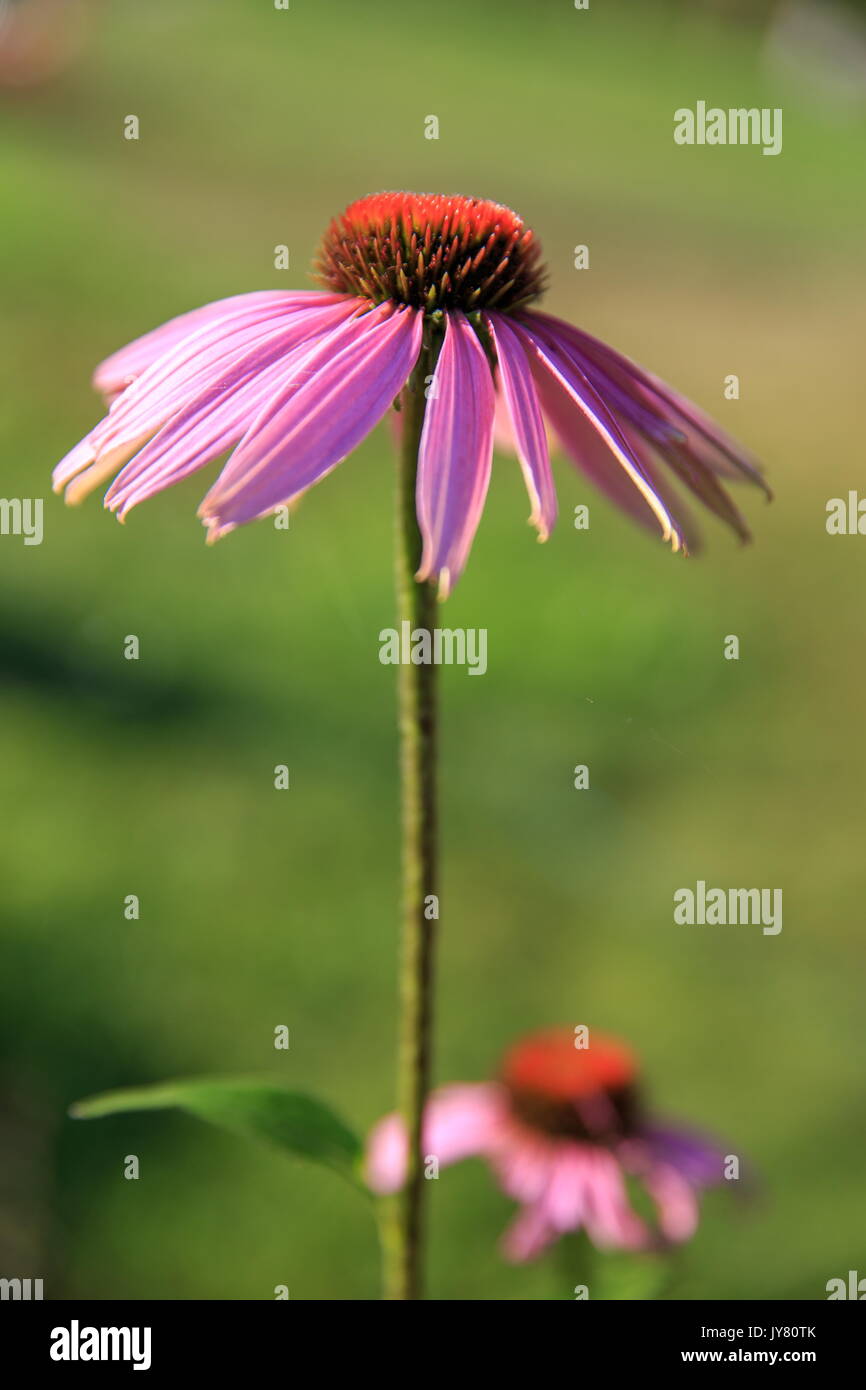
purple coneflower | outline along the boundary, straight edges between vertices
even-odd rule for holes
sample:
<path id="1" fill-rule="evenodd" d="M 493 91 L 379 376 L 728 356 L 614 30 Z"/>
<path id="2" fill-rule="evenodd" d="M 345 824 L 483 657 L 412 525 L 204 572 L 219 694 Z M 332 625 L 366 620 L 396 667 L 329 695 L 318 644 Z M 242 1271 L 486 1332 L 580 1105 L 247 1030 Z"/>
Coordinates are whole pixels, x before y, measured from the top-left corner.
<path id="1" fill-rule="evenodd" d="M 211 540 L 291 503 L 346 457 L 394 406 L 400 441 L 398 469 L 397 616 L 423 632 L 435 629 L 435 589 L 446 597 L 464 568 L 486 499 L 494 438 L 518 455 L 540 539 L 547 539 L 557 515 L 548 437 L 615 503 L 683 550 L 694 534 L 659 465 L 745 539 L 748 529 L 718 479 L 744 477 L 763 485 L 756 465 L 691 404 L 626 358 L 582 331 L 529 307 L 544 288 L 540 251 L 533 234 L 513 212 L 493 202 L 453 196 L 382 193 L 354 202 L 327 230 L 317 262 L 322 291 L 249 293 L 225 299 L 178 317 L 113 355 L 96 370 L 95 383 L 111 404 L 107 415 L 55 469 L 55 486 L 73 503 L 112 476 L 105 503 L 123 518 L 132 507 L 233 450 L 199 509 Z M 410 663 L 399 670 L 403 885 L 399 1093 L 402 1125 L 389 1120 L 374 1151 L 374 1182 L 383 1176 L 377 1157 L 390 1152 L 392 1181 L 407 1175 L 386 1242 L 388 1298 L 422 1297 L 425 1114 L 430 1144 L 444 1159 L 484 1151 L 526 1210 L 510 1244 L 516 1254 L 530 1254 L 561 1230 L 583 1223 L 600 1243 L 640 1244 L 654 1237 L 624 1201 L 623 1173 L 637 1173 L 658 1200 L 660 1237 L 681 1239 L 694 1225 L 694 1190 L 710 1157 L 700 1144 L 679 1146 L 629 1119 L 626 1084 L 617 1089 L 599 1061 L 570 1060 L 572 1090 L 553 1095 L 542 1066 L 538 1086 L 516 1087 L 512 1067 L 502 1087 L 458 1088 L 434 1098 L 428 1113 L 433 995 L 438 869 L 436 798 L 437 703 L 435 666 Z M 438 1122 L 441 1116 L 460 1141 L 449 1149 Z M 521 1098 L 543 1102 L 534 1119 L 520 1108 Z M 608 1128 L 592 1128 L 604 1112 Z"/>
<path id="2" fill-rule="evenodd" d="M 697 1190 L 723 1181 L 725 1156 L 714 1144 L 684 1130 L 656 1126 L 644 1115 L 637 1087 L 637 1066 L 631 1050 L 618 1040 L 593 1033 L 589 1048 L 578 1049 L 569 1030 L 552 1030 L 524 1038 L 505 1057 L 500 1082 L 449 1085 L 430 1095 L 424 1118 L 423 1150 L 444 1165 L 475 1155 L 487 1158 L 505 1192 L 523 1208 L 504 1239 L 505 1253 L 516 1262 L 533 1258 L 563 1234 L 583 1228 L 597 1247 L 641 1250 L 684 1241 L 694 1233 L 698 1219 Z M 403 1185 L 407 1163 L 406 1131 L 398 1115 L 382 1119 L 369 1138 L 367 1169 L 369 1185 L 379 1194 L 391 1193 Z M 648 1223 L 634 1211 L 626 1188 L 628 1178 L 637 1180 L 655 1202 L 656 1220 Z"/>
<path id="3" fill-rule="evenodd" d="M 105 504 L 123 518 L 133 506 L 233 450 L 199 509 L 211 540 L 291 502 L 343 460 L 399 400 L 414 374 L 431 375 L 417 457 L 416 510 L 423 546 L 417 579 L 437 581 L 442 598 L 448 594 L 465 566 L 488 489 L 494 440 L 510 442 L 520 461 L 539 538 L 547 539 L 556 518 L 556 499 L 548 451 L 548 429 L 571 460 L 614 502 L 640 521 L 658 527 L 675 550 L 694 543 L 694 532 L 659 465 L 746 540 L 748 527 L 718 479 L 744 477 L 764 486 L 756 465 L 699 410 L 656 378 L 589 334 L 529 307 L 542 291 L 544 276 L 536 237 L 515 213 L 494 202 L 457 196 L 384 193 L 360 199 L 331 223 L 317 259 L 322 291 L 248 293 L 221 300 L 172 320 L 108 358 L 95 372 L 95 384 L 111 403 L 108 414 L 54 470 L 55 487 L 74 503 L 115 473 Z"/>

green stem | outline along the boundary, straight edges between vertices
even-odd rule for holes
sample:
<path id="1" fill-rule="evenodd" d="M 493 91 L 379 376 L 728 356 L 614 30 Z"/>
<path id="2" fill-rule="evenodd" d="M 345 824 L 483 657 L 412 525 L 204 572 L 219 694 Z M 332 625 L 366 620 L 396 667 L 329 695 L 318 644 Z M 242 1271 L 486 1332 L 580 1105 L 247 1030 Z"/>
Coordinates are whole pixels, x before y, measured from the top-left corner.
<path id="1" fill-rule="evenodd" d="M 393 1203 L 385 1241 L 386 1263 L 385 1297 L 410 1301 L 422 1298 L 425 1188 L 422 1119 L 430 1086 L 435 943 L 438 908 L 431 911 L 429 899 L 437 890 L 436 739 L 436 667 L 431 664 L 400 664 L 398 693 L 402 829 L 402 941 L 400 975 L 400 1036 L 398 1062 L 398 1104 L 409 1138 L 409 1159 L 406 1185 Z M 424 381 L 432 359 L 426 348 L 401 401 L 403 432 L 398 471 L 397 552 L 398 626 L 408 620 L 411 632 L 436 627 L 436 596 L 432 585 L 415 580 L 421 557 L 422 543 L 416 516 L 415 488 L 418 450 L 425 410 Z"/>

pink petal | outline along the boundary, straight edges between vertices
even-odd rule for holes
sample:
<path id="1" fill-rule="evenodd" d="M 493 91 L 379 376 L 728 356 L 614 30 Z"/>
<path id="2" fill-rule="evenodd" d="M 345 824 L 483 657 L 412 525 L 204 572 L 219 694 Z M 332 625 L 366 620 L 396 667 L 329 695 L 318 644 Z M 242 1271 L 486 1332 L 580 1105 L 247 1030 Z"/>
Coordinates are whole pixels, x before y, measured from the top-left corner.
<path id="1" fill-rule="evenodd" d="M 660 447 L 674 442 L 685 443 L 685 435 L 659 407 L 630 374 L 604 359 L 588 355 L 583 337 L 568 323 L 544 314 L 536 313 L 527 316 L 529 322 L 553 340 L 560 350 L 591 382 L 600 396 L 606 401 L 620 422 L 623 418 Z"/>
<path id="2" fill-rule="evenodd" d="M 742 514 L 718 481 L 718 475 L 742 476 L 731 464 L 713 454 L 685 422 L 676 424 L 644 407 L 639 398 L 640 384 L 617 369 L 614 377 L 608 369 L 589 358 L 575 340 L 570 326 L 539 316 L 542 321 L 558 324 L 562 331 L 556 339 L 556 345 L 580 372 L 584 373 L 601 396 L 611 408 L 622 432 L 656 492 L 669 509 L 668 493 L 651 463 L 647 444 L 651 445 L 679 481 L 705 506 L 734 530 L 743 542 L 750 539 L 749 529 Z M 685 517 L 681 502 L 677 502 L 682 521 Z"/>
<path id="3" fill-rule="evenodd" d="M 771 494 L 758 466 L 746 451 L 717 426 L 715 422 L 690 401 L 657 377 L 605 343 L 571 324 L 542 313 L 534 312 L 527 317 L 554 334 L 558 340 L 569 342 L 613 385 L 620 399 L 631 400 L 635 412 L 633 422 L 639 425 L 643 417 L 647 435 L 671 429 L 682 436 L 682 441 L 698 462 L 727 477 L 747 477 Z M 592 372 L 586 369 L 602 395 L 604 390 Z"/>
<path id="4" fill-rule="evenodd" d="M 88 435 L 77 443 L 61 460 L 55 467 L 52 477 L 52 485 L 55 492 L 61 491 L 71 479 L 91 465 L 95 459 L 95 450 Z"/>
<path id="5" fill-rule="evenodd" d="M 552 1168 L 543 1203 L 547 1218 L 554 1229 L 559 1232 L 574 1231 L 581 1225 L 587 1203 L 587 1187 L 592 1175 L 592 1152 L 587 1145 L 582 1145 L 575 1142 L 560 1143 L 556 1161 Z"/>
<path id="6" fill-rule="evenodd" d="M 523 1263 L 538 1257 L 547 1247 L 557 1239 L 558 1233 L 550 1224 L 542 1207 L 535 1205 L 523 1209 L 506 1232 L 502 1244 L 503 1253 L 507 1259 L 515 1263 Z"/>
<path id="7" fill-rule="evenodd" d="M 588 380 L 545 334 L 522 326 L 518 331 L 535 352 L 536 380 L 544 409 L 568 453 L 602 489 L 633 515 L 643 520 L 648 509 L 662 529 L 663 539 L 671 541 L 675 551 L 683 545 L 684 537 L 680 525 L 675 521 L 663 499 L 659 488 L 649 476 L 645 458 L 638 457 L 634 447 Z"/>
<path id="8" fill-rule="evenodd" d="M 447 311 L 445 339 L 436 364 L 433 386 L 427 403 L 419 451 L 416 496 L 418 521 L 423 541 L 423 554 L 416 578 L 421 581 L 438 576 L 440 597 L 446 597 L 462 572 L 481 517 L 490 477 L 493 441 L 494 391 L 491 368 L 480 342 L 465 316 L 460 311 Z"/>
<path id="9" fill-rule="evenodd" d="M 635 1214 L 630 1205 L 621 1166 L 613 1155 L 597 1148 L 592 1155 L 592 1166 L 588 1176 L 584 1222 L 587 1232 L 595 1245 L 601 1248 L 645 1249 L 651 1242 L 650 1234 L 644 1222 Z"/>
<path id="10" fill-rule="evenodd" d="M 200 393 L 207 390 L 243 356 L 246 365 L 255 366 L 257 351 L 262 353 L 262 362 L 272 360 L 274 343 L 315 310 L 276 313 L 266 304 L 257 303 L 223 316 L 189 335 L 155 361 L 114 402 L 106 416 L 54 471 L 54 490 L 59 490 L 89 463 L 95 465 L 75 488 L 83 494 L 118 468 L 179 409 L 187 406 Z M 358 302 L 344 298 L 333 304 L 333 297 L 324 296 L 330 303 L 325 312 L 340 318 L 355 311 Z"/>
<path id="11" fill-rule="evenodd" d="M 506 1194 L 522 1204 L 530 1204 L 539 1200 L 547 1189 L 557 1158 L 557 1146 L 556 1142 L 523 1126 L 512 1125 L 510 1131 L 505 1132 L 502 1142 L 491 1156 L 491 1162 L 501 1187 Z"/>
<path id="12" fill-rule="evenodd" d="M 563 451 L 575 465 L 603 494 L 640 524 L 657 533 L 659 520 L 621 468 L 613 464 L 607 444 L 584 415 L 575 408 L 572 399 L 556 379 L 536 362 L 534 369 L 538 393 L 545 417 Z M 621 429 L 656 491 L 670 511 L 675 501 L 670 488 L 654 467 L 643 444 L 621 425 Z M 690 551 L 698 545 L 699 535 L 688 512 L 677 503 L 678 523 Z"/>
<path id="13" fill-rule="evenodd" d="M 374 1127 L 368 1139 L 366 1159 L 366 1181 L 371 1190 L 382 1195 L 398 1191 L 405 1180 L 407 1165 L 407 1149 L 406 1130 L 401 1115 L 391 1114 L 381 1119 Z"/>
<path id="14" fill-rule="evenodd" d="M 256 352 L 261 352 L 263 365 L 269 362 L 268 349 L 295 325 L 308 319 L 309 310 L 277 313 L 260 306 L 209 324 L 186 337 L 173 349 L 156 360 L 113 404 L 106 419 L 94 430 L 93 435 L 100 449 L 108 442 L 117 443 L 150 425 L 152 433 L 177 410 L 186 407 L 199 392 L 207 390 L 242 359 L 250 366 L 256 365 Z M 358 301 L 345 300 L 340 304 L 325 309 L 339 320 L 357 310 Z"/>
<path id="15" fill-rule="evenodd" d="M 293 378 L 252 423 L 199 510 L 213 538 L 284 503 L 329 472 L 373 429 L 404 385 L 420 351 L 423 317 L 419 311 L 383 305 L 344 324 L 292 361 Z"/>
<path id="16" fill-rule="evenodd" d="M 238 443 L 251 423 L 285 381 L 286 365 L 292 354 L 286 354 L 266 368 L 244 378 L 227 396 L 203 394 L 189 407 L 173 416 L 125 466 L 106 494 L 105 504 L 123 520 L 132 508 L 202 468 Z"/>
<path id="17" fill-rule="evenodd" d="M 439 1089 L 428 1100 L 425 1115 L 423 1148 L 425 1153 L 437 1158 L 440 1166 L 445 1166 L 468 1157 L 486 1154 L 496 1142 L 505 1119 L 505 1100 L 499 1088 L 491 1084 L 457 1084 Z M 382 1194 L 398 1190 L 405 1179 L 407 1160 L 407 1143 L 404 1123 L 399 1115 L 388 1115 L 375 1126 L 368 1140 L 367 1159 L 367 1180 L 372 1190 Z"/>
<path id="18" fill-rule="evenodd" d="M 518 336 L 502 314 L 490 313 L 485 316 L 496 351 L 502 392 L 509 414 L 518 455 L 532 506 L 530 522 L 538 528 L 540 540 L 547 540 L 556 518 L 557 503 L 549 459 L 547 436 L 527 354 Z"/>
<path id="19" fill-rule="evenodd" d="M 697 1228 L 699 1217 L 699 1208 L 693 1187 L 672 1167 L 658 1164 L 643 1177 L 643 1182 L 656 1204 L 660 1231 L 667 1241 L 678 1243 L 690 1239 Z"/>
<path id="20" fill-rule="evenodd" d="M 202 306 L 175 317 L 126 345 L 100 363 L 93 375 L 93 384 L 102 394 L 112 397 L 122 391 L 159 357 L 174 347 L 184 338 L 203 327 L 227 317 L 240 308 L 264 305 L 277 312 L 306 307 L 313 300 L 336 299 L 316 291 L 285 292 L 281 291 L 262 291 L 228 297 Z"/>
<path id="21" fill-rule="evenodd" d="M 266 345 L 259 343 L 235 359 L 230 369 L 193 398 L 186 407 L 176 412 L 150 442 L 129 462 L 107 493 L 105 504 L 120 512 L 121 519 L 131 507 L 197 470 L 236 444 L 285 382 L 299 353 L 306 352 L 346 317 L 347 311 L 340 305 L 322 309 L 311 309 L 293 316 L 290 323 L 269 337 Z"/>
<path id="22" fill-rule="evenodd" d="M 505 1250 L 509 1258 L 520 1260 L 533 1258 L 560 1235 L 584 1226 L 593 1242 L 601 1249 L 617 1248 L 640 1249 L 650 1244 L 650 1232 L 630 1207 L 621 1168 L 614 1156 L 597 1146 L 561 1140 L 555 1147 L 548 1166 L 547 1181 L 542 1191 L 527 1205 L 505 1237 Z"/>

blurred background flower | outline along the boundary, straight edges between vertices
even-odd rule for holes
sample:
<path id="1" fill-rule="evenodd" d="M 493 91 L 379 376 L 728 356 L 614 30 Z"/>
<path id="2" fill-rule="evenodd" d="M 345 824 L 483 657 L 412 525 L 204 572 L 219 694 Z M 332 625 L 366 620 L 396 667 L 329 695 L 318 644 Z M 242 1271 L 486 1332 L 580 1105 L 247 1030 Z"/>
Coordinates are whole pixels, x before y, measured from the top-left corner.
<path id="1" fill-rule="evenodd" d="M 335 207 L 376 187 L 469 189 L 517 208 L 538 229 L 556 287 L 555 311 L 671 380 L 766 462 L 778 501 L 756 511 L 761 543 L 744 549 L 711 519 L 706 554 L 681 565 L 561 468 L 557 545 L 513 544 L 526 496 L 512 459 L 494 458 L 494 481 L 471 563 L 447 608 L 449 625 L 488 628 L 489 670 L 483 681 L 443 668 L 443 913 L 438 1078 L 489 1075 L 512 1037 L 558 1018 L 602 1017 L 639 1050 L 661 1113 L 717 1117 L 761 1172 L 766 1196 L 745 1222 L 704 1220 L 677 1262 L 676 1298 L 813 1298 L 852 1261 L 852 1232 L 862 1228 L 862 854 L 863 539 L 826 535 L 825 503 L 857 486 L 864 319 L 862 112 L 827 101 L 767 60 L 769 28 L 689 5 L 520 3 L 443 0 L 422 44 L 395 0 L 365 8 L 340 0 L 281 11 L 247 0 L 105 6 L 76 65 L 2 101 L 3 495 L 44 496 L 47 468 L 94 420 L 83 376 L 119 342 L 222 294 L 302 285 L 311 249 Z M 357 1128 L 392 1108 L 396 800 L 392 673 L 378 662 L 378 631 L 391 625 L 391 443 L 381 429 L 288 532 L 257 525 L 209 549 L 189 533 L 202 481 L 193 477 L 114 527 L 97 506 L 70 516 L 47 495 L 43 545 L 0 536 L 1 761 L 4 790 L 0 1125 L 19 1156 L 0 1184 L 0 1270 L 46 1276 L 46 1296 L 268 1298 L 279 1281 L 300 1298 L 364 1298 L 377 1287 L 378 1257 L 370 1218 L 324 1174 L 274 1158 L 173 1114 L 63 1124 L 67 1103 L 97 1090 L 182 1074 L 251 1072 L 328 1096 Z M 561 1296 L 553 1259 L 510 1267 L 496 1249 L 514 1207 L 478 1164 L 465 1163 L 432 1188 L 430 1297 L 501 1299 Z M 785 930 L 674 926 L 671 895 L 695 880 L 785 889 Z M 784 108 L 784 152 L 674 145 L 673 111 L 696 102 Z M 291 791 L 274 791 L 273 766 L 291 765 Z M 121 1177 L 126 1153 L 141 1158 L 139 1182 Z M 125 635 L 139 635 L 141 659 L 122 660 Z M 728 633 L 740 635 L 740 661 L 722 659 Z M 276 1025 L 290 1026 L 291 1050 L 273 1050 Z M 574 790 L 574 765 L 590 766 L 590 790 Z M 588 531 L 568 525 L 581 504 L 591 508 Z M 724 399 L 727 374 L 740 375 L 740 400 Z M 140 139 L 123 139 L 127 115 L 140 117 Z M 139 920 L 124 918 L 127 895 L 140 896 Z M 275 246 L 288 247 L 290 268 L 275 269 Z"/>
<path id="2" fill-rule="evenodd" d="M 23 89 L 49 81 L 60 73 L 75 60 L 86 38 L 87 28 L 93 12 L 93 3 L 88 7 L 83 0 L 0 0 L 0 88 Z"/>
<path id="3" fill-rule="evenodd" d="M 718 1145 L 680 1128 L 655 1125 L 646 1114 L 639 1091 L 637 1061 L 625 1043 L 594 1031 L 585 1039 L 566 1028 L 534 1034 L 516 1043 L 505 1057 L 499 1081 L 447 1086 L 432 1094 L 425 1112 L 424 1161 L 436 1160 L 437 1169 L 470 1157 L 485 1157 L 506 1194 L 523 1208 L 507 1232 L 503 1248 L 508 1258 L 519 1262 L 535 1258 L 563 1235 L 583 1229 L 599 1249 L 647 1250 L 690 1239 L 698 1225 L 697 1191 L 723 1181 L 726 1156 Z M 407 1159 L 406 1128 L 394 1113 L 381 1120 L 369 1137 L 367 1164 L 369 1185 L 380 1194 L 396 1192 L 405 1182 Z M 635 1177 L 656 1204 L 655 1219 L 645 1220 L 634 1210 L 626 1184 Z"/>

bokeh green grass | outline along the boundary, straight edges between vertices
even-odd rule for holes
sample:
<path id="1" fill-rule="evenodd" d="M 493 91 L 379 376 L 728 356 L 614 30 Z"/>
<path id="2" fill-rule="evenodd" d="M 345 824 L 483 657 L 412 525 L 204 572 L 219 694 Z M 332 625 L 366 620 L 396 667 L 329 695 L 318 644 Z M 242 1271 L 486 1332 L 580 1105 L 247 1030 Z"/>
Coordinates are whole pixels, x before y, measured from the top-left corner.
<path id="1" fill-rule="evenodd" d="M 3 495 L 46 495 L 49 467 L 97 416 L 86 382 L 93 362 L 183 308 L 243 289 L 302 285 L 315 240 L 334 210 L 370 189 L 405 186 L 491 195 L 522 210 L 543 239 L 552 271 L 548 308 L 574 318 L 678 383 L 767 460 L 778 500 L 743 497 L 758 541 L 742 550 L 712 524 L 706 554 L 685 563 L 629 527 L 560 463 L 561 523 L 547 547 L 533 545 L 517 465 L 500 458 L 470 566 L 446 612 L 449 625 L 489 628 L 490 672 L 481 680 L 443 671 L 443 881 L 438 1076 L 481 1078 L 517 1032 L 553 1022 L 586 1022 L 627 1035 L 642 1052 L 657 1107 L 717 1131 L 761 1176 L 751 1204 L 713 1194 L 699 1236 L 678 1261 L 675 1297 L 812 1299 L 862 1257 L 863 944 L 863 540 L 825 535 L 825 501 L 857 485 L 863 337 L 863 124 L 821 107 L 767 72 L 759 30 L 697 22 L 655 7 L 440 3 L 429 17 L 389 3 L 167 5 L 104 7 L 80 62 L 51 85 L 3 100 Z M 324 1095 L 361 1129 L 392 1103 L 397 834 L 393 670 L 378 664 L 378 631 L 391 623 L 392 460 L 384 429 L 301 506 L 287 534 L 262 523 L 207 549 L 194 513 L 204 485 L 197 477 L 117 525 L 94 501 L 75 513 L 49 498 L 42 547 L 1 539 L 4 684 L 0 752 L 3 780 L 2 1088 L 13 1149 L 33 1158 L 24 1235 L 14 1192 L 4 1201 L 0 1241 L 26 1255 L 53 1297 L 268 1298 L 278 1282 L 302 1299 L 375 1297 L 378 1259 L 369 1211 L 335 1180 L 168 1114 L 76 1125 L 63 1117 L 70 1100 L 103 1088 L 196 1073 L 257 1072 Z M 509 1209 L 478 1164 L 443 1174 L 432 1195 L 431 1295 L 509 1300 L 570 1296 L 567 1262 L 509 1269 L 495 1251 Z M 785 107 L 785 150 L 774 160 L 753 149 L 677 149 L 671 139 L 673 109 L 697 101 Z M 671 894 L 694 881 L 784 889 L 784 932 L 673 926 Z M 573 791 L 572 767 L 590 764 L 592 791 Z M 291 792 L 273 791 L 273 766 L 290 764 Z M 589 501 L 591 530 L 572 530 L 570 512 Z M 722 399 L 725 373 L 741 375 L 741 400 Z M 574 244 L 590 244 L 591 270 L 572 269 Z M 722 660 L 725 634 L 741 636 L 740 662 Z M 275 244 L 290 246 L 291 273 L 273 270 Z M 140 662 L 121 659 L 125 634 L 140 636 Z M 141 895 L 141 921 L 123 920 L 126 894 Z M 291 1026 L 291 1051 L 273 1051 L 276 1024 Z M 140 1155 L 141 1180 L 123 1180 L 125 1154 Z M 142 121 L 138 143 L 121 139 L 127 113 Z M 427 114 L 440 116 L 440 140 L 422 138 Z"/>

